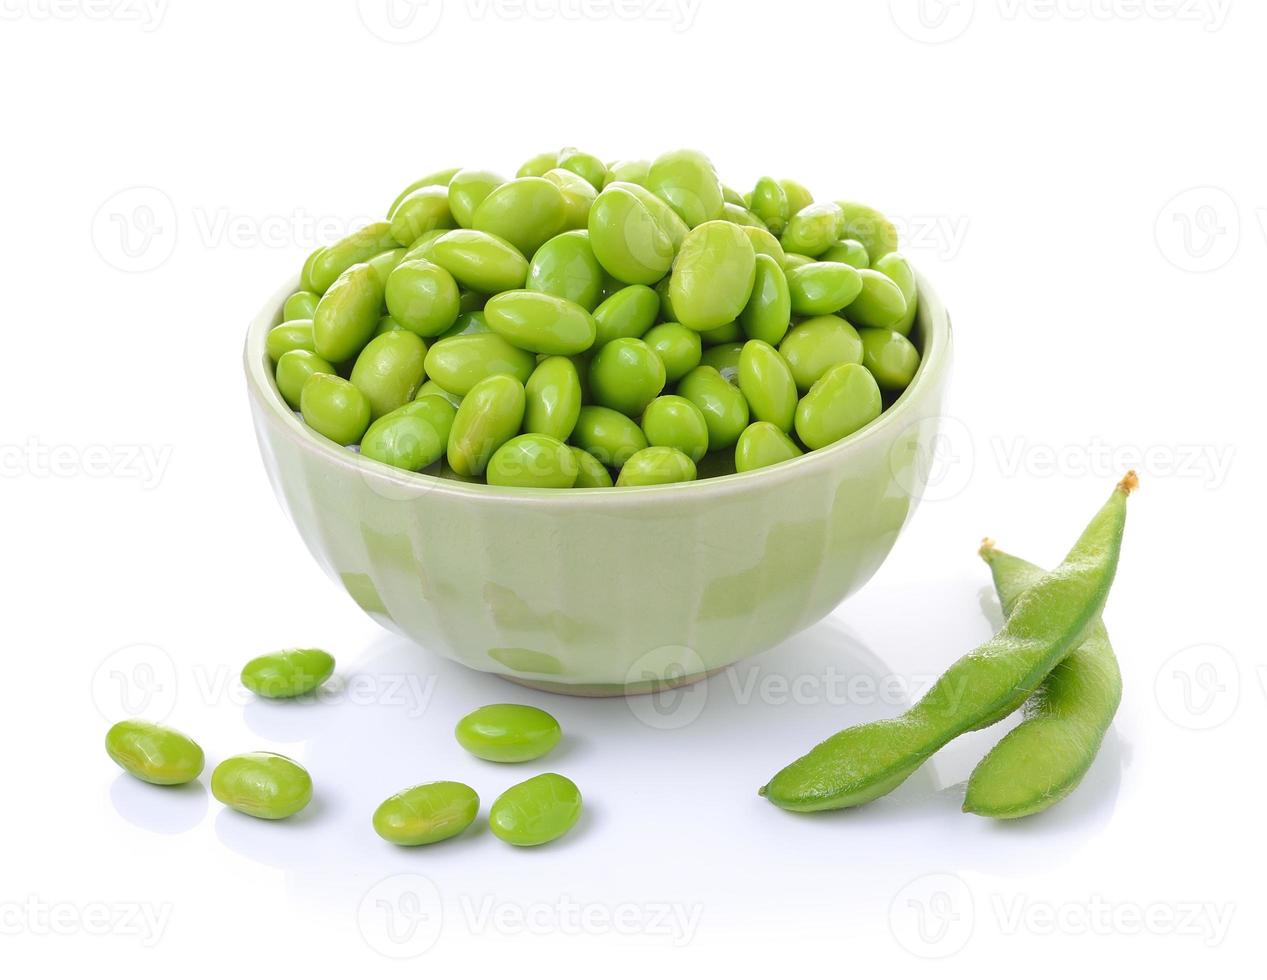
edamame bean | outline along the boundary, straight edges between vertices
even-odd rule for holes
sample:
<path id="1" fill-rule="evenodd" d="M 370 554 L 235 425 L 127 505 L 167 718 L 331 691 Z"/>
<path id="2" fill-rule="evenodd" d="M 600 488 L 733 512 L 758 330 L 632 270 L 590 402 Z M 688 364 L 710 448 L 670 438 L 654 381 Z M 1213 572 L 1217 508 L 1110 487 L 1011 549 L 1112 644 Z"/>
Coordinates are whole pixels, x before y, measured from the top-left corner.
<path id="1" fill-rule="evenodd" d="M 131 775 L 146 782 L 158 785 L 181 785 L 196 779 L 203 769 L 205 761 L 204 753 L 195 741 L 177 730 L 138 719 L 119 721 L 108 730 L 105 740 L 106 751 L 114 762 Z"/>
<path id="2" fill-rule="evenodd" d="M 738 386 L 748 404 L 753 420 L 771 422 L 784 432 L 792 431 L 798 400 L 797 386 L 787 362 L 770 344 L 760 340 L 749 340 L 743 347 L 739 358 L 737 378 Z"/>
<path id="3" fill-rule="evenodd" d="M 493 172 L 486 170 L 464 168 L 456 173 L 448 184 L 447 197 L 449 211 L 459 227 L 468 229 L 473 227 L 472 222 L 475 211 L 479 205 L 493 190 L 506 182 L 504 178 Z"/>
<path id="4" fill-rule="evenodd" d="M 525 384 L 526 400 L 524 432 L 548 435 L 563 441 L 567 440 L 575 426 L 582 402 L 582 391 L 577 368 L 568 357 L 553 356 L 540 361 Z"/>
<path id="5" fill-rule="evenodd" d="M 334 673 L 335 659 L 324 650 L 295 648 L 278 651 L 253 658 L 242 669 L 240 677 L 242 684 L 257 696 L 273 699 L 284 699 L 302 696 L 316 689 Z"/>
<path id="6" fill-rule="evenodd" d="M 631 183 L 645 187 L 646 182 L 650 169 L 650 162 L 646 160 L 620 160 L 609 165 L 603 188 L 615 182 Z"/>
<path id="7" fill-rule="evenodd" d="M 830 368 L 840 364 L 851 363 L 862 364 L 863 348 L 860 337 L 852 325 L 838 316 L 827 315 L 804 320 L 791 329 L 779 346 L 779 351 L 790 367 L 799 391 L 806 392 Z"/>
<path id="8" fill-rule="evenodd" d="M 402 260 L 387 278 L 385 290 L 386 306 L 394 320 L 404 328 L 421 337 L 433 337 L 444 333 L 454 324 L 459 314 L 460 296 L 456 280 L 444 269 L 424 258 Z"/>
<path id="9" fill-rule="evenodd" d="M 836 201 L 841 213 L 839 237 L 854 239 L 861 242 L 867 251 L 872 267 L 881 258 L 898 249 L 898 235 L 895 226 L 882 213 L 871 207 L 856 202 Z"/>
<path id="10" fill-rule="evenodd" d="M 283 322 L 303 319 L 312 320 L 320 296 L 314 292 L 305 290 L 300 290 L 288 296 L 283 307 Z"/>
<path id="11" fill-rule="evenodd" d="M 425 377 L 424 364 L 427 351 L 426 344 L 415 334 L 406 330 L 398 330 L 378 335 L 368 343 L 357 358 L 349 377 L 350 382 L 364 394 L 370 405 L 372 419 L 377 419 L 411 401 Z"/>
<path id="12" fill-rule="evenodd" d="M 767 254 L 758 254 L 755 258 L 754 282 L 749 300 L 740 315 L 740 322 L 747 337 L 774 345 L 781 341 L 789 329 L 791 316 L 791 299 L 787 278 L 777 260 Z"/>
<path id="13" fill-rule="evenodd" d="M 574 230 L 557 235 L 541 246 L 532 257 L 525 288 L 569 300 L 588 312 L 594 310 L 601 300 L 604 273 L 590 246 L 588 231 Z"/>
<path id="14" fill-rule="evenodd" d="M 618 411 L 598 405 L 586 405 L 581 408 L 571 439 L 572 443 L 594 457 L 603 465 L 619 469 L 636 452 L 647 447 L 646 437 L 636 423 Z"/>
<path id="15" fill-rule="evenodd" d="M 872 269 L 858 270 L 861 281 L 861 289 L 853 300 L 844 311 L 850 321 L 860 327 L 890 329 L 902 320 L 906 312 L 905 298 L 900 288 L 884 274 Z"/>
<path id="16" fill-rule="evenodd" d="M 1091 521 L 1060 567 L 1044 576 L 1021 596 L 999 633 L 950 667 L 915 705 L 899 718 L 856 726 L 836 734 L 778 773 L 760 792 L 783 809 L 802 811 L 834 809 L 862 804 L 893 790 L 941 747 L 1015 701 L 1018 692 L 1032 692 L 1081 641 L 1102 610 L 1117 567 L 1125 521 L 1127 496 L 1139 485 L 1133 471 L 1120 482 L 1110 498 Z"/>
<path id="17" fill-rule="evenodd" d="M 211 790 L 216 799 L 230 808 L 253 817 L 273 820 L 286 818 L 302 810 L 311 801 L 313 788 L 310 776 L 299 764 L 285 756 L 269 752 L 254 752 L 226 758 L 212 771 Z"/>
<path id="18" fill-rule="evenodd" d="M 489 460 L 497 449 L 520 431 L 525 409 L 525 393 L 523 384 L 515 377 L 499 374 L 479 380 L 469 391 L 458 408 L 450 431 L 447 447 L 447 461 L 454 471 L 463 476 L 478 476 L 483 474 Z"/>
<path id="19" fill-rule="evenodd" d="M 737 387 L 728 383 L 716 369 L 701 365 L 682 378 L 678 386 L 678 394 L 695 404 L 704 416 L 709 432 L 709 451 L 713 452 L 733 446 L 749 421 L 749 406 Z"/>
<path id="20" fill-rule="evenodd" d="M 743 227 L 749 227 L 767 230 L 765 225 L 760 219 L 745 208 L 727 202 L 723 207 L 722 219 Z"/>
<path id="21" fill-rule="evenodd" d="M 665 368 L 656 353 L 643 341 L 636 338 L 624 337 L 612 341 L 598 350 L 591 363 L 589 371 L 589 387 L 591 396 L 598 404 L 615 410 L 632 418 L 639 415 L 643 410 L 664 388 L 666 381 Z"/>
<path id="22" fill-rule="evenodd" d="M 567 832 L 578 821 L 582 807 L 582 798 L 579 790 L 571 780 L 554 773 L 544 773 L 511 787 L 495 800 L 490 810 L 490 829 L 499 839 L 516 846 L 535 846 L 557 839 Z"/>
<path id="23" fill-rule="evenodd" d="M 633 284 L 619 289 L 604 300 L 593 312 L 596 328 L 595 346 L 599 347 L 616 339 L 624 337 L 640 338 L 652 327 L 659 312 L 660 300 L 655 290 L 645 284 Z"/>
<path id="24" fill-rule="evenodd" d="M 783 189 L 788 203 L 788 216 L 794 215 L 813 202 L 813 196 L 805 186 L 794 180 L 785 178 L 778 181 Z"/>
<path id="25" fill-rule="evenodd" d="M 781 234 L 790 216 L 787 195 L 782 185 L 773 178 L 765 176 L 759 178 L 752 192 L 750 203 L 750 210 L 764 222 L 770 232 L 776 235 Z"/>
<path id="26" fill-rule="evenodd" d="M 811 388 L 798 404 L 795 415 L 795 428 L 800 441 L 810 449 L 818 449 L 835 442 L 856 431 L 879 416 L 883 408 L 880 390 L 873 377 L 863 366 L 856 364 L 844 364 L 830 368 Z"/>
<path id="27" fill-rule="evenodd" d="M 401 247 L 382 252 L 367 261 L 374 270 L 381 282 L 385 285 L 389 276 L 407 253 L 407 248 Z"/>
<path id="28" fill-rule="evenodd" d="M 709 435 L 707 425 L 703 415 L 694 403 L 678 395 L 665 395 L 654 399 L 646 408 L 642 416 L 641 426 L 650 446 L 659 446 L 673 448 L 682 452 L 694 462 L 698 462 L 707 452 Z"/>
<path id="29" fill-rule="evenodd" d="M 720 218 L 723 212 L 724 198 L 721 184 L 711 162 L 701 153 L 691 150 L 677 150 L 663 154 L 652 162 L 646 181 L 646 187 L 665 201 L 690 228 Z"/>
<path id="30" fill-rule="evenodd" d="M 712 346 L 705 349 L 701 358 L 700 364 L 715 368 L 727 382 L 737 386 L 738 378 L 739 361 L 744 345 L 740 340 Z"/>
<path id="31" fill-rule="evenodd" d="M 556 184 L 541 177 L 532 176 L 514 179 L 494 188 L 477 207 L 472 218 L 472 228 L 504 239 L 524 255 L 531 255 L 545 242 L 563 230 L 566 219 L 566 204 L 562 193 Z"/>
<path id="32" fill-rule="evenodd" d="M 445 397 L 446 393 L 424 394 L 373 422 L 361 439 L 360 448 L 363 457 L 417 473 L 439 460 L 445 453 L 458 402 Z"/>
<path id="33" fill-rule="evenodd" d="M 610 471 L 591 454 L 575 446 L 568 446 L 578 463 L 578 473 L 574 486 L 576 488 L 606 488 L 614 486 Z"/>
<path id="34" fill-rule="evenodd" d="M 557 167 L 558 155 L 557 151 L 550 151 L 536 155 L 525 162 L 516 173 L 517 178 L 533 176 L 539 177 L 544 175 L 549 170 Z"/>
<path id="35" fill-rule="evenodd" d="M 316 352 L 332 363 L 338 364 L 355 356 L 374 334 L 383 304 L 384 284 L 372 267 L 364 262 L 351 266 L 339 276 L 324 294 L 318 304 L 313 321 L 313 336 Z"/>
<path id="36" fill-rule="evenodd" d="M 629 458 L 620 471 L 615 486 L 620 487 L 647 486 L 695 481 L 697 473 L 695 464 L 688 455 L 675 448 L 663 446 L 652 446 L 639 451 Z"/>
<path id="37" fill-rule="evenodd" d="M 401 191 L 393 201 L 387 212 L 388 218 L 392 216 L 403 200 L 412 193 L 420 188 L 428 186 L 447 186 L 455 175 L 459 172 L 460 168 L 450 168 L 426 175 L 412 182 Z"/>
<path id="38" fill-rule="evenodd" d="M 310 257 L 312 263 L 305 268 L 308 285 L 303 287 L 322 296 L 344 272 L 355 265 L 364 263 L 375 256 L 396 247 L 398 243 L 392 234 L 390 222 L 376 222 L 354 232 L 335 244 L 319 250 Z"/>
<path id="39" fill-rule="evenodd" d="M 448 187 L 432 185 L 417 189 L 405 197 L 394 210 L 391 221 L 391 235 L 400 246 L 411 246 L 422 234 L 441 228 L 453 228 L 456 223 L 450 210 Z"/>
<path id="40" fill-rule="evenodd" d="M 583 152 L 574 147 L 566 147 L 557 154 L 557 167 L 564 170 L 569 171 L 582 178 L 594 188 L 601 188 L 606 181 L 607 169 L 604 163 L 594 155 Z"/>
<path id="41" fill-rule="evenodd" d="M 306 258 L 301 270 L 299 287 L 301 291 L 311 292 L 319 297 L 322 291 L 317 290 L 313 280 L 314 267 L 326 248 L 322 246 L 312 251 Z"/>
<path id="42" fill-rule="evenodd" d="M 776 260 L 782 269 L 785 264 L 786 254 L 778 241 L 768 230 L 745 225 L 741 227 L 757 255 L 765 254 Z"/>
<path id="43" fill-rule="evenodd" d="M 299 410 L 303 386 L 312 374 L 336 374 L 336 369 L 327 361 L 311 351 L 295 349 L 285 352 L 277 362 L 275 374 L 277 386 L 287 404 L 293 409 Z"/>
<path id="44" fill-rule="evenodd" d="M 543 178 L 550 181 L 559 188 L 564 200 L 564 229 L 587 229 L 589 212 L 597 196 L 597 189 L 582 177 L 568 170 L 560 168 L 548 171 Z"/>
<path id="45" fill-rule="evenodd" d="M 660 359 L 665 369 L 667 383 L 674 383 L 700 363 L 702 354 L 702 342 L 699 333 L 674 322 L 665 322 L 653 327 L 644 334 L 642 339 Z"/>
<path id="46" fill-rule="evenodd" d="M 485 306 L 483 314 L 491 330 L 522 350 L 551 355 L 573 355 L 588 350 L 593 344 L 596 334 L 596 324 L 586 308 L 564 298 L 528 290 L 510 290 L 494 296 Z"/>
<path id="47" fill-rule="evenodd" d="M 560 725 L 552 715 L 538 708 L 520 704 L 491 704 L 476 709 L 460 719 L 455 728 L 455 736 L 461 747 L 482 760 L 503 763 L 518 763 L 534 760 L 547 754 L 559 743 L 562 734 Z"/>
<path id="48" fill-rule="evenodd" d="M 439 339 L 444 339 L 449 337 L 490 332 L 482 310 L 459 314 L 453 325 L 442 334 Z"/>
<path id="49" fill-rule="evenodd" d="M 442 398 L 455 408 L 460 404 L 461 396 L 445 390 L 433 380 L 427 380 L 419 389 L 415 397 L 415 401 L 419 401 L 431 395 L 435 395 Z"/>
<path id="50" fill-rule="evenodd" d="M 555 437 L 538 433 L 528 433 L 513 437 L 499 447 L 488 462 L 486 477 L 487 485 L 544 489 L 564 489 L 573 487 L 578 475 L 579 466 L 569 447 Z"/>
<path id="51" fill-rule="evenodd" d="M 605 270 L 621 282 L 631 284 L 655 284 L 668 272 L 673 262 L 676 250 L 671 234 L 650 207 L 634 190 L 637 185 L 614 183 L 608 185 L 597 197 L 589 212 L 588 225 L 591 245 L 597 258 Z"/>
<path id="52" fill-rule="evenodd" d="M 780 238 L 781 244 L 785 251 L 816 257 L 829 249 L 840 236 L 841 209 L 835 203 L 823 202 L 808 205 L 793 213 Z"/>
<path id="53" fill-rule="evenodd" d="M 721 326 L 700 332 L 701 340 L 706 347 L 735 343 L 741 340 L 744 336 L 742 328 L 738 321 L 731 321 Z"/>
<path id="54" fill-rule="evenodd" d="M 735 453 L 735 472 L 744 472 L 777 464 L 802 455 L 801 451 L 783 430 L 769 422 L 757 421 L 746 427 L 736 444 Z"/>
<path id="55" fill-rule="evenodd" d="M 469 827 L 478 815 L 479 797 L 472 788 L 459 782 L 439 781 L 411 787 L 389 797 L 373 812 L 372 823 L 375 832 L 386 841 L 403 846 L 422 846 L 457 836 Z"/>
<path id="56" fill-rule="evenodd" d="M 529 263 L 513 244 L 501 238 L 475 229 L 455 229 L 439 236 L 427 245 L 424 257 L 449 272 L 462 287 L 489 295 L 522 287 L 529 270 Z"/>
<path id="57" fill-rule="evenodd" d="M 896 331 L 885 329 L 863 329 L 858 332 L 863 344 L 863 364 L 871 373 L 881 388 L 893 391 L 902 391 L 910 384 L 919 366 L 920 356 L 913 344 L 904 336 Z"/>
<path id="58" fill-rule="evenodd" d="M 272 363 L 277 363 L 285 353 L 292 351 L 306 351 L 315 352 L 313 333 L 313 320 L 294 320 L 280 324 L 269 331 L 265 341 L 266 351 Z"/>
<path id="59" fill-rule="evenodd" d="M 1001 819 L 1019 818 L 1043 811 L 1071 794 L 1088 770 L 1120 704 L 1122 685 L 1119 667 L 1102 620 L 1095 619 L 1080 644 L 1053 668 L 1025 703 L 1024 721 L 1007 734 L 971 772 L 963 806 L 964 811 Z M 983 543 L 980 554 L 989 565 L 1005 616 L 1010 616 L 1023 595 L 1042 580 L 1045 570 L 999 550 L 988 540 Z"/>
<path id="60" fill-rule="evenodd" d="M 873 268 L 893 280 L 902 291 L 906 306 L 906 314 L 890 327 L 902 335 L 909 335 L 917 315 L 918 307 L 918 286 L 914 271 L 905 258 L 896 253 L 889 253 L 874 263 Z"/>
<path id="61" fill-rule="evenodd" d="M 684 240 L 674 265 L 670 280 L 669 296 L 677 321 L 694 330 L 705 331 L 731 323 L 741 314 L 752 293 L 756 267 L 754 251 L 746 235 L 734 225 L 725 221 L 707 221 L 691 230 Z"/>
<path id="62" fill-rule="evenodd" d="M 823 261 L 841 262 L 859 269 L 869 268 L 870 260 L 866 250 L 862 243 L 854 239 L 844 239 L 835 243 L 819 258 Z"/>
<path id="63" fill-rule="evenodd" d="M 447 392 L 463 397 L 480 381 L 491 376 L 503 374 L 511 376 L 525 384 L 537 365 L 533 355 L 516 347 L 494 332 L 465 334 L 440 340 L 433 344 L 427 353 L 424 363 L 426 374 Z"/>
<path id="64" fill-rule="evenodd" d="M 864 287 L 862 276 L 870 270 L 858 270 L 844 263 L 830 262 L 812 262 L 792 269 L 787 274 L 791 311 L 798 316 L 816 316 L 830 314 L 845 308 L 859 296 Z"/>
<path id="65" fill-rule="evenodd" d="M 345 446 L 357 444 L 371 422 L 371 406 L 365 395 L 350 382 L 331 374 L 314 373 L 305 382 L 300 394 L 300 410 L 306 424 L 316 432 L 337 443 Z"/>

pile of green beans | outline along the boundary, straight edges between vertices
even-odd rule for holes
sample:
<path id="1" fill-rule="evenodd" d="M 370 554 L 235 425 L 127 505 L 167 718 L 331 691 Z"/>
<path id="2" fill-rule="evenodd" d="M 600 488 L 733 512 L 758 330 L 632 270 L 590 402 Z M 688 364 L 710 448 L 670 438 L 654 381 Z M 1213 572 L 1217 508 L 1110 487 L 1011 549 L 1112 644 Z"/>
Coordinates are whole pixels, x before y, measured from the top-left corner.
<path id="1" fill-rule="evenodd" d="M 917 282 L 890 221 L 871 207 L 848 201 L 816 201 L 799 182 L 763 177 L 743 195 L 722 184 L 709 158 L 690 150 L 669 151 L 653 161 L 603 161 L 572 148 L 531 158 L 510 180 L 486 170 L 458 169 L 429 174 L 404 189 L 381 220 L 312 253 L 266 344 L 280 395 L 320 435 L 394 467 L 491 485 L 554 489 L 664 484 L 770 466 L 831 444 L 872 422 L 913 379 L 921 358 L 910 335 L 917 313 Z"/>

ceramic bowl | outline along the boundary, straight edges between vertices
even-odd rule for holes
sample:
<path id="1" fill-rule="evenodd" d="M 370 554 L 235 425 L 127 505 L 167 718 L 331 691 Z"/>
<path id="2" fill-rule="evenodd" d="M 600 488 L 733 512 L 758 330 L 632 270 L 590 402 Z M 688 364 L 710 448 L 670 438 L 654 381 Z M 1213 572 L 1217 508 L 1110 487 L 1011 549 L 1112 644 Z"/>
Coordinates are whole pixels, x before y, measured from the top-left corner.
<path id="1" fill-rule="evenodd" d="M 544 491 L 497 488 L 398 470 L 369 460 L 310 431 L 279 396 L 265 349 L 265 337 L 297 283 L 290 282 L 269 300 L 250 327 L 245 346 L 245 368 L 256 433 L 273 489 L 316 560 L 368 615 L 424 647 L 468 666 L 542 689 L 589 695 L 617 694 L 688 682 L 772 647 L 821 619 L 867 582 L 883 562 L 919 502 L 952 359 L 948 314 L 922 278 L 919 315 L 913 336 L 923 354 L 913 383 L 874 423 L 832 445 L 774 467 L 683 484 L 621 489 Z"/>

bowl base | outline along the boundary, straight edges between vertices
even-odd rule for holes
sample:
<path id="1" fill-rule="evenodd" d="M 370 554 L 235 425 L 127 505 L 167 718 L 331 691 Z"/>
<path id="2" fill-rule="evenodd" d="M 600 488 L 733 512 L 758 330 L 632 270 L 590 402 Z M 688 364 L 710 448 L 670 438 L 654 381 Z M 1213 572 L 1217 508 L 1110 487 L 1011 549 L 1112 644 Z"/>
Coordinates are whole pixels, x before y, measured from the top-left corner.
<path id="1" fill-rule="evenodd" d="M 720 667 L 670 680 L 652 680 L 630 685 L 616 684 L 571 684 L 530 679 L 503 674 L 497 676 L 521 686 L 547 693 L 595 698 L 628 696 L 659 693 L 694 684 L 707 679 L 726 668 Z"/>

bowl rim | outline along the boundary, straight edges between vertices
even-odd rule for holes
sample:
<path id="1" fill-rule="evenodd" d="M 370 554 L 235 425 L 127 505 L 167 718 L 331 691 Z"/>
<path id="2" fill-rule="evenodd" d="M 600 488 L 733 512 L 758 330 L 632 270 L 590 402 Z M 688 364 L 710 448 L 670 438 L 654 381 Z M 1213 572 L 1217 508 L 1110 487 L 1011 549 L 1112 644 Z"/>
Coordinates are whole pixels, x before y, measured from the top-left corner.
<path id="1" fill-rule="evenodd" d="M 912 267 L 916 278 L 919 301 L 917 320 L 923 341 L 920 364 L 912 381 L 888 409 L 867 425 L 830 445 L 769 467 L 687 482 L 633 487 L 546 489 L 489 486 L 403 470 L 365 457 L 311 430 L 285 402 L 277 388 L 265 346 L 266 333 L 276 324 L 285 299 L 299 288 L 299 276 L 293 275 L 269 299 L 248 327 L 243 356 L 248 393 L 268 412 L 288 438 L 301 442 L 305 450 L 329 459 L 335 465 L 400 487 L 416 500 L 425 500 L 434 493 L 471 500 L 499 500 L 539 506 L 574 506 L 640 498 L 671 500 L 689 496 L 728 495 L 793 481 L 831 468 L 860 444 L 878 439 L 897 426 L 910 427 L 921 390 L 938 383 L 948 368 L 952 338 L 949 314 L 925 277 Z"/>

